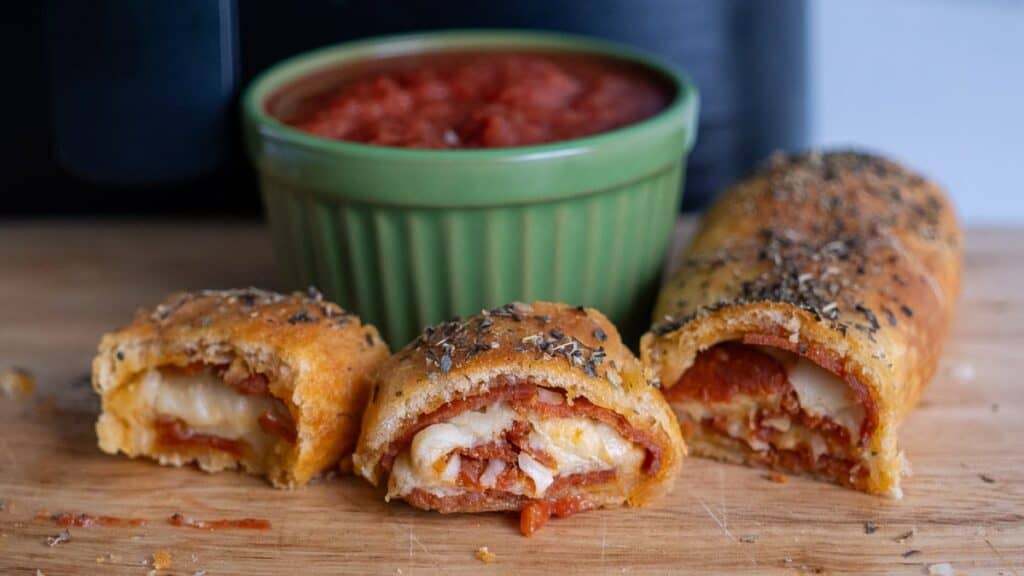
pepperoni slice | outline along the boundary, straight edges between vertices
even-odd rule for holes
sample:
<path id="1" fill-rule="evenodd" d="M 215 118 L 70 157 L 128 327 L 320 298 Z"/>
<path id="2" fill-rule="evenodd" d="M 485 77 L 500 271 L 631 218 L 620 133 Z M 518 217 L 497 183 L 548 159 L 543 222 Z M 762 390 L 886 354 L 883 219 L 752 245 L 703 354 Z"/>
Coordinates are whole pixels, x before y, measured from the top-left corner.
<path id="1" fill-rule="evenodd" d="M 165 446 L 190 446 L 210 448 L 230 453 L 240 458 L 243 453 L 243 444 L 239 441 L 206 434 L 197 433 L 191 430 L 185 421 L 178 418 L 160 417 L 155 422 L 158 443 Z"/>
<path id="2" fill-rule="evenodd" d="M 234 378 L 230 376 L 231 372 L 227 372 L 224 378 L 224 382 L 235 389 L 240 395 L 261 396 L 269 395 L 269 379 L 264 374 L 251 374 L 241 378 Z"/>
<path id="3" fill-rule="evenodd" d="M 297 432 L 294 426 L 288 418 L 282 417 L 272 411 L 266 410 L 259 416 L 258 423 L 263 431 L 281 438 L 293 444 L 297 441 Z"/>
<path id="4" fill-rule="evenodd" d="M 786 393 L 790 388 L 785 368 L 771 355 L 739 342 L 725 342 L 701 352 L 690 367 L 675 385 L 665 391 L 665 397 L 671 401 L 696 400 L 707 403 L 727 403 L 738 393 L 759 397 Z"/>

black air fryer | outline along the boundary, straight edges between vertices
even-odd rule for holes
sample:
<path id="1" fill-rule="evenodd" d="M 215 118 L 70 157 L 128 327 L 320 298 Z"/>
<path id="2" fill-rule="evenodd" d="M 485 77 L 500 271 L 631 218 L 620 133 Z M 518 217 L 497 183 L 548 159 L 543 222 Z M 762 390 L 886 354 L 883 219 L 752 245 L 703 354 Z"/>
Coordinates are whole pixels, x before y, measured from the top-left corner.
<path id="1" fill-rule="evenodd" d="M 282 58 L 317 47 L 360 37 L 425 29 L 483 27 L 552 29 L 600 37 L 638 46 L 672 61 L 692 76 L 701 94 L 700 135 L 689 162 L 684 208 L 695 209 L 775 147 L 799 148 L 805 144 L 805 1 L 789 0 L 768 3 L 751 0 L 523 0 L 512 2 L 377 0 L 309 0 L 284 3 L 240 2 L 233 0 L 96 0 L 86 3 L 69 0 L 49 0 L 42 4 L 17 4 L 11 41 L 41 48 L 38 52 L 27 50 L 14 69 L 22 84 L 4 96 L 13 115 L 13 137 L 5 144 L 3 173 L 13 184 L 33 187 L 39 194 L 10 193 L 0 212 L 204 212 L 258 215 L 259 201 L 250 169 L 243 159 L 237 120 L 237 98 L 241 87 L 258 72 Z"/>

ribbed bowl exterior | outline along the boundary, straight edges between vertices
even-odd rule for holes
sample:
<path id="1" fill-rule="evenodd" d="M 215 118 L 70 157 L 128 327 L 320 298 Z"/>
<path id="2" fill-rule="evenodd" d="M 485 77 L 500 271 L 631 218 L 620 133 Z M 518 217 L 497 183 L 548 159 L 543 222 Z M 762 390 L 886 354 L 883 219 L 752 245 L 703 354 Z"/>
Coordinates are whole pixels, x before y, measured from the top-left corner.
<path id="1" fill-rule="evenodd" d="M 639 335 L 647 321 L 679 203 L 683 165 L 681 161 L 640 180 L 587 195 L 552 202 L 483 208 L 434 208 L 349 203 L 343 196 L 322 194 L 264 175 L 261 185 L 278 261 L 294 288 L 315 285 L 336 302 L 377 326 L 395 349 L 402 346 L 429 324 L 515 301 L 552 300 L 600 308 L 630 337 Z"/>

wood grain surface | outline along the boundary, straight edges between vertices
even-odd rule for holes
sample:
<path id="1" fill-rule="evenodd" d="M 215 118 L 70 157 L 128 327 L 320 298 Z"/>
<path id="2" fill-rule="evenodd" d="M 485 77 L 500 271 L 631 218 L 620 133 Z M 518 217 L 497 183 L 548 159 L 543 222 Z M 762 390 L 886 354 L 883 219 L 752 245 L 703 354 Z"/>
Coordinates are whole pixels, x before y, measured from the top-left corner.
<path id="1" fill-rule="evenodd" d="M 275 287 L 268 234 L 256 225 L 209 222 L 194 224 L 29 222 L 0 224 L 0 370 L 19 365 L 32 373 L 36 386 L 29 396 L 0 397 L 0 574 L 149 574 L 155 552 L 169 552 L 171 566 L 154 574 L 515 574 L 532 573 L 599 574 L 732 573 L 755 574 L 926 574 L 948 562 L 959 573 L 1021 575 L 1024 571 L 1024 351 L 1024 229 L 972 230 L 968 232 L 965 284 L 956 324 L 941 367 L 918 409 L 903 427 L 901 439 L 915 472 L 904 483 L 904 500 L 885 500 L 798 478 L 775 484 L 760 471 L 693 458 L 686 460 L 674 492 L 652 509 L 599 511 L 553 522 L 533 539 L 520 536 L 513 516 L 500 514 L 443 516 L 383 502 L 381 493 L 351 477 L 330 478 L 293 493 L 275 490 L 261 480 L 230 472 L 211 476 L 193 469 L 164 469 L 150 462 L 104 455 L 97 449 L 92 425 L 99 407 L 88 385 L 89 362 L 101 333 L 127 321 L 134 309 L 176 289 L 257 285 Z M 46 541 L 61 531 L 46 516 L 60 511 L 145 519 L 146 526 L 70 528 L 68 541 L 50 546 Z M 206 531 L 171 526 L 166 521 L 176 512 L 202 520 L 251 517 L 270 519 L 271 529 Z M 497 558 L 485 565 L 475 554 L 485 545 Z M 681 224 L 676 244 L 681 245 L 691 225 Z"/>

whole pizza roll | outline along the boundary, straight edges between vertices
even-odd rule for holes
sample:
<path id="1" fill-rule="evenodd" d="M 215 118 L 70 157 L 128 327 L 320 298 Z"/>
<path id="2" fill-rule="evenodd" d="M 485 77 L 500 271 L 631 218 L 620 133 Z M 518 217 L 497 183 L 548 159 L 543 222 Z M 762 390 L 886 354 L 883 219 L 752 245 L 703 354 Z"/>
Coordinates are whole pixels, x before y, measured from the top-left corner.
<path id="1" fill-rule="evenodd" d="M 390 353 L 373 326 L 361 324 L 358 318 L 322 298 L 317 291 L 287 295 L 253 289 L 181 293 L 173 295 L 152 310 L 140 310 L 132 324 L 103 337 L 93 364 L 93 386 L 102 399 L 102 412 L 96 425 L 100 448 L 106 452 L 154 458 L 162 464 L 179 466 L 192 461 L 208 472 L 237 467 L 266 478 L 277 487 L 300 486 L 322 471 L 334 466 L 354 449 L 373 371 Z"/>
<path id="2" fill-rule="evenodd" d="M 521 511 L 521 531 L 528 535 L 541 528 L 551 515 L 559 517 L 598 507 L 645 504 L 670 487 L 685 451 L 674 414 L 645 375 L 638 360 L 623 344 L 615 328 L 596 310 L 539 302 L 531 305 L 516 303 L 465 319 L 446 322 L 429 329 L 383 365 L 376 379 L 353 462 L 358 473 L 374 484 L 387 482 L 387 499 L 401 498 L 415 507 L 443 512 Z"/>
<path id="3" fill-rule="evenodd" d="M 656 374 L 695 454 L 813 476 L 870 493 L 900 496 L 900 475 L 908 469 L 897 442 L 897 427 L 917 401 L 936 368 L 958 294 L 961 270 L 961 234 L 948 199 L 933 183 L 891 161 L 864 153 L 778 155 L 759 171 L 730 189 L 710 210 L 675 275 L 660 293 L 653 326 L 641 341 L 643 363 Z"/>

